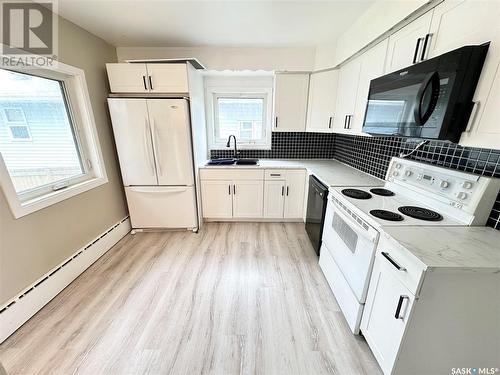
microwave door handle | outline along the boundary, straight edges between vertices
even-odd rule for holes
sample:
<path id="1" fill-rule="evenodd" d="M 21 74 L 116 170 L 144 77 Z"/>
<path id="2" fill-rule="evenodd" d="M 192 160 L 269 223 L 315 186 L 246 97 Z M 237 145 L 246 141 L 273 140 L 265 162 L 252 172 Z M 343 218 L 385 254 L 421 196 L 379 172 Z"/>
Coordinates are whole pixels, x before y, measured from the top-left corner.
<path id="1" fill-rule="evenodd" d="M 414 108 L 414 114 L 415 122 L 417 126 L 423 126 L 427 120 L 428 120 L 435 108 L 439 97 L 440 85 L 439 73 L 436 71 L 428 74 L 424 79 L 417 93 L 416 100 L 416 104 Z M 431 101 L 428 107 L 424 113 L 422 113 L 422 102 L 429 85 L 431 85 Z"/>

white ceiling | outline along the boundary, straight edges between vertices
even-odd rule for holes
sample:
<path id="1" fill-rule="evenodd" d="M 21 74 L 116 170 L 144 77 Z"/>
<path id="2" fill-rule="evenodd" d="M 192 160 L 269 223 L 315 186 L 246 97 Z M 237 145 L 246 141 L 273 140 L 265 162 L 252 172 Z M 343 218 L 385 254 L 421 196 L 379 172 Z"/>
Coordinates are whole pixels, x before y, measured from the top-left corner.
<path id="1" fill-rule="evenodd" d="M 339 0 L 319 1 L 309 0 L 283 1 L 279 0 L 269 1 L 262 0 L 244 1 L 237 0 L 215 1 L 125 0 L 59 0 L 59 14 L 115 46 L 257 46 L 289 47 L 310 46 L 333 41 L 358 17 L 372 4 L 374 0 Z"/>

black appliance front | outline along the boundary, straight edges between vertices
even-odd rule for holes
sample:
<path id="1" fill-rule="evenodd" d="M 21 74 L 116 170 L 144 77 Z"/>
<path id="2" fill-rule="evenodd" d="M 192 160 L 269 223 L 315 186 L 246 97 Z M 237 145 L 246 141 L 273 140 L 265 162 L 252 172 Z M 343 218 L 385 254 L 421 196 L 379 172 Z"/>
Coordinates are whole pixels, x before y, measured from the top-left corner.
<path id="1" fill-rule="evenodd" d="M 478 46 L 466 46 L 395 72 L 386 75 L 371 81 L 363 128 L 363 132 L 375 135 L 382 135 L 401 136 L 413 138 L 440 139 L 458 142 L 462 133 L 466 128 L 473 106 L 473 97 L 490 43 Z"/>
<path id="2" fill-rule="evenodd" d="M 319 181 L 318 179 L 311 175 L 309 178 L 309 187 L 307 205 L 307 209 L 305 227 L 306 231 L 316 253 L 319 257 L 320 251 L 322 234 L 327 202 L 328 188 Z"/>

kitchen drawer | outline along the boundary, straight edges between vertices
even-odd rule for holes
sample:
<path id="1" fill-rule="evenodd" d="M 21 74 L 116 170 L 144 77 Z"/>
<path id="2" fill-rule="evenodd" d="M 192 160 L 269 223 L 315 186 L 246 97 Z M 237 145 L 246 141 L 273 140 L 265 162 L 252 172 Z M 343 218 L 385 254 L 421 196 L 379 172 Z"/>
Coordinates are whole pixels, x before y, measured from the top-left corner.
<path id="1" fill-rule="evenodd" d="M 278 169 L 266 169 L 265 172 L 265 180 L 285 180 L 286 178 L 286 170 Z"/>
<path id="2" fill-rule="evenodd" d="M 386 234 L 382 233 L 378 244 L 376 256 L 380 258 L 380 260 L 393 274 L 400 282 L 408 288 L 410 292 L 417 296 L 421 285 L 426 266 L 422 263 L 407 250 L 396 241 Z"/>
<path id="3" fill-rule="evenodd" d="M 232 167 L 227 168 L 206 169 L 200 169 L 200 179 L 203 180 L 264 180 L 264 169 L 239 169 Z"/>

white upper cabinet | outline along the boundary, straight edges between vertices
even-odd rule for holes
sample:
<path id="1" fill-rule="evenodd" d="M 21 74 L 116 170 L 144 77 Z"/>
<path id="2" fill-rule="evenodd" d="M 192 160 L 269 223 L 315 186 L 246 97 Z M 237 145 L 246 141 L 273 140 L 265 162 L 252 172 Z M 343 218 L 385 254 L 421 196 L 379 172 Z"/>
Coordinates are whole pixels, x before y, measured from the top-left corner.
<path id="1" fill-rule="evenodd" d="M 133 63 L 108 63 L 106 66 L 111 92 L 116 93 L 188 93 L 188 85 L 187 68 L 186 64 L 155 64 Z"/>
<path id="2" fill-rule="evenodd" d="M 147 64 L 149 91 L 155 93 L 184 93 L 188 92 L 188 81 L 187 68 L 186 64 Z"/>
<path id="3" fill-rule="evenodd" d="M 432 18 L 432 11 L 429 11 L 401 29 L 389 37 L 388 49 L 385 70 L 388 73 L 404 68 L 425 59 L 429 48 L 429 36 L 427 39 L 426 51 L 423 50 L 426 43 L 426 36 L 428 35 Z"/>
<path id="4" fill-rule="evenodd" d="M 306 118 L 309 83 L 309 74 L 295 73 L 277 73 L 275 77 L 275 86 L 274 115 L 273 131 L 284 132 L 303 132 L 306 128 Z"/>
<path id="5" fill-rule="evenodd" d="M 361 61 L 361 66 L 354 113 L 349 128 L 352 133 L 361 134 L 365 115 L 371 80 L 384 75 L 384 65 L 388 44 L 388 40 L 387 38 L 366 52 L 360 57 Z"/>
<path id="6" fill-rule="evenodd" d="M 148 78 L 146 64 L 113 63 L 108 63 L 106 66 L 110 88 L 111 92 L 118 93 L 143 93 L 148 92 L 148 84 L 147 82 Z"/>
<path id="7" fill-rule="evenodd" d="M 333 132 L 333 122 L 336 115 L 335 106 L 336 108 L 338 79 L 339 71 L 337 70 L 331 70 L 312 74 L 311 73 L 310 80 L 309 95 L 307 115 L 307 120 L 306 131 L 311 132 Z"/>
<path id="8" fill-rule="evenodd" d="M 337 94 L 337 101 L 336 110 L 337 114 L 334 119 L 334 131 L 337 132 L 345 133 L 349 132 L 349 127 L 352 122 L 352 116 L 353 118 L 356 102 L 357 92 L 360 75 L 361 65 L 361 61 L 358 57 L 342 66 L 339 73 L 339 78 Z"/>
<path id="9" fill-rule="evenodd" d="M 476 107 L 472 114 L 467 131 L 462 134 L 460 144 L 470 146 L 494 148 L 500 148 L 500 52 L 500 1 L 489 1 L 479 2 L 472 0 L 463 0 L 461 1 L 446 1 L 435 7 L 430 31 L 431 35 L 430 42 L 429 57 L 434 57 L 466 45 L 476 45 L 490 42 L 489 49 L 473 99 L 476 103 Z"/>

